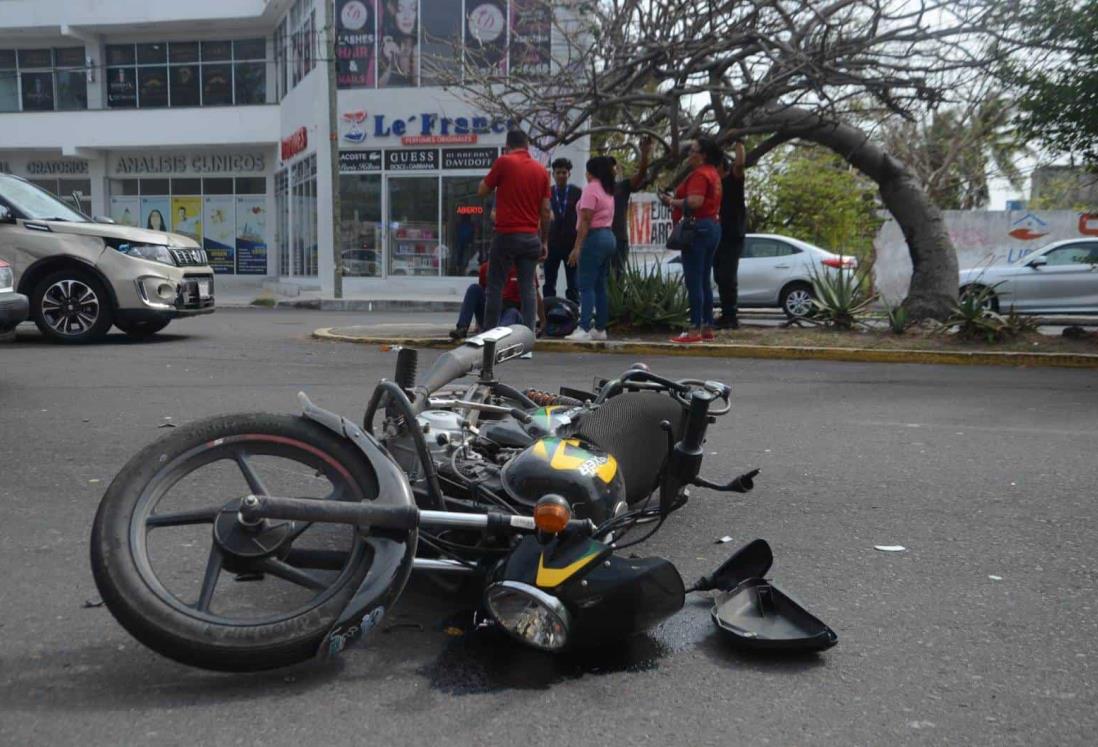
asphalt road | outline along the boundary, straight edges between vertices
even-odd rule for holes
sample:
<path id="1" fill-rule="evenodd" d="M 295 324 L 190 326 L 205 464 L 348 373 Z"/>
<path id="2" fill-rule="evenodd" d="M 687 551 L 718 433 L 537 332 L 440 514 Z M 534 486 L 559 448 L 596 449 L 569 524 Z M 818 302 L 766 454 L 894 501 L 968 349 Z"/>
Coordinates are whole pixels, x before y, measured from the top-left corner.
<path id="1" fill-rule="evenodd" d="M 700 491 L 646 548 L 674 560 L 688 580 L 713 569 L 736 545 L 766 537 L 776 552 L 771 578 L 839 632 L 839 645 L 822 655 L 790 659 L 745 656 L 730 649 L 712 628 L 702 599 L 654 632 L 585 660 L 548 658 L 478 634 L 448 635 L 444 628 L 466 625 L 462 610 L 429 588 L 416 587 L 396 609 L 398 626 L 329 664 L 243 677 L 181 667 L 141 647 L 99 606 L 88 563 L 88 534 L 97 503 L 108 482 L 135 451 L 168 431 L 158 427 L 236 410 L 295 411 L 295 392 L 305 389 L 320 405 L 358 417 L 375 379 L 390 374 L 393 356 L 362 346 L 308 340 L 312 328 L 362 323 L 362 314 L 241 310 L 176 324 L 154 341 L 136 345 L 117 334 L 101 345 L 77 349 L 48 345 L 30 331 L 0 351 L 0 743 L 66 745 L 205 744 L 907 744 L 1087 744 L 1098 727 L 1096 590 L 1098 379 L 1089 371 L 667 358 L 648 361 L 667 375 L 729 379 L 736 387 L 735 413 L 712 428 L 705 473 L 726 479 L 753 465 L 764 470 L 753 495 L 731 497 Z M 611 355 L 540 355 L 502 370 L 509 381 L 548 388 L 622 370 L 631 360 Z M 876 544 L 903 544 L 903 553 L 879 553 Z"/>

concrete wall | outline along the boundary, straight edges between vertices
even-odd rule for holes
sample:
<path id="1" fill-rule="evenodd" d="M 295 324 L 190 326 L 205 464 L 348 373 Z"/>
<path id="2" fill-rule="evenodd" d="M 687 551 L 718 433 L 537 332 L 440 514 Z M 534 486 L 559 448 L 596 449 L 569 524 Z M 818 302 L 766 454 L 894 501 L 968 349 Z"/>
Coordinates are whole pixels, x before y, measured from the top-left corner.
<path id="1" fill-rule="evenodd" d="M 986 265 L 1014 262 L 1051 242 L 1083 236 L 1098 237 L 1098 215 L 1066 211 L 942 211 L 948 232 L 956 250 L 960 269 Z M 881 227 L 874 244 L 877 256 L 875 271 L 877 286 L 886 302 L 895 303 L 905 298 L 909 286 L 912 267 L 908 249 L 898 225 L 892 218 Z"/>

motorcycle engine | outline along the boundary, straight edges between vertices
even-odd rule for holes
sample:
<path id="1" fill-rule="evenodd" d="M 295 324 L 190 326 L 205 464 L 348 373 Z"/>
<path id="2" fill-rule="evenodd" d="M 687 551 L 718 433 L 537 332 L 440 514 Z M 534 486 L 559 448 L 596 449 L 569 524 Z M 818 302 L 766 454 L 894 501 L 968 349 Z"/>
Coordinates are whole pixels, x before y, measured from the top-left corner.
<path id="1" fill-rule="evenodd" d="M 456 446 L 461 445 L 464 435 L 461 425 L 462 420 L 461 416 L 454 412 L 443 410 L 426 410 L 419 415 L 417 419 L 422 429 L 429 449 L 434 456 L 446 455 L 449 451 L 448 447 L 451 443 Z"/>

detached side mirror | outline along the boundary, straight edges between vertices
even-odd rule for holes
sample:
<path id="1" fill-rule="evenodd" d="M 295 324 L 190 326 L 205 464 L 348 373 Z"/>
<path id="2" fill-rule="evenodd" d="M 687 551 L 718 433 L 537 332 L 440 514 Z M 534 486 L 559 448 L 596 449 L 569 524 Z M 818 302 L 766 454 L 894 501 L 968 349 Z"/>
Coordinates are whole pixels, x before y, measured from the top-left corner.
<path id="1" fill-rule="evenodd" d="M 112 225 L 116 223 L 114 219 L 107 216 L 96 216 L 92 219 L 97 223 L 102 224 L 110 224 Z"/>
<path id="2" fill-rule="evenodd" d="M 4 205 L 0 205 L 0 223 L 15 223 L 15 217 L 9 208 Z"/>
<path id="3" fill-rule="evenodd" d="M 1047 265 L 1048 261 L 1046 257 L 1040 256 L 1041 257 L 1036 257 L 1026 263 L 1026 267 L 1027 266 L 1035 270 L 1042 266 Z"/>

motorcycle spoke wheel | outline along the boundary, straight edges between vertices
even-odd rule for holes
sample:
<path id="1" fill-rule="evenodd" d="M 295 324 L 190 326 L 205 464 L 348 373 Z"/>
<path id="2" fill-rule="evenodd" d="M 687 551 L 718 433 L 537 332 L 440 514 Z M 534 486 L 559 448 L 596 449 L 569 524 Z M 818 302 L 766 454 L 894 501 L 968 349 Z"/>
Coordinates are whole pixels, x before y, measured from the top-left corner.
<path id="1" fill-rule="evenodd" d="M 168 462 L 151 478 L 135 507 L 130 527 L 137 568 L 153 593 L 182 613 L 221 625 L 267 625 L 296 617 L 319 605 L 344 586 L 351 570 L 362 561 L 365 544 L 354 528 L 343 525 L 267 520 L 257 527 L 246 526 L 239 517 L 239 501 L 246 495 L 270 495 L 322 500 L 362 500 L 360 488 L 341 465 L 306 443 L 260 434 L 245 434 L 200 445 Z"/>

